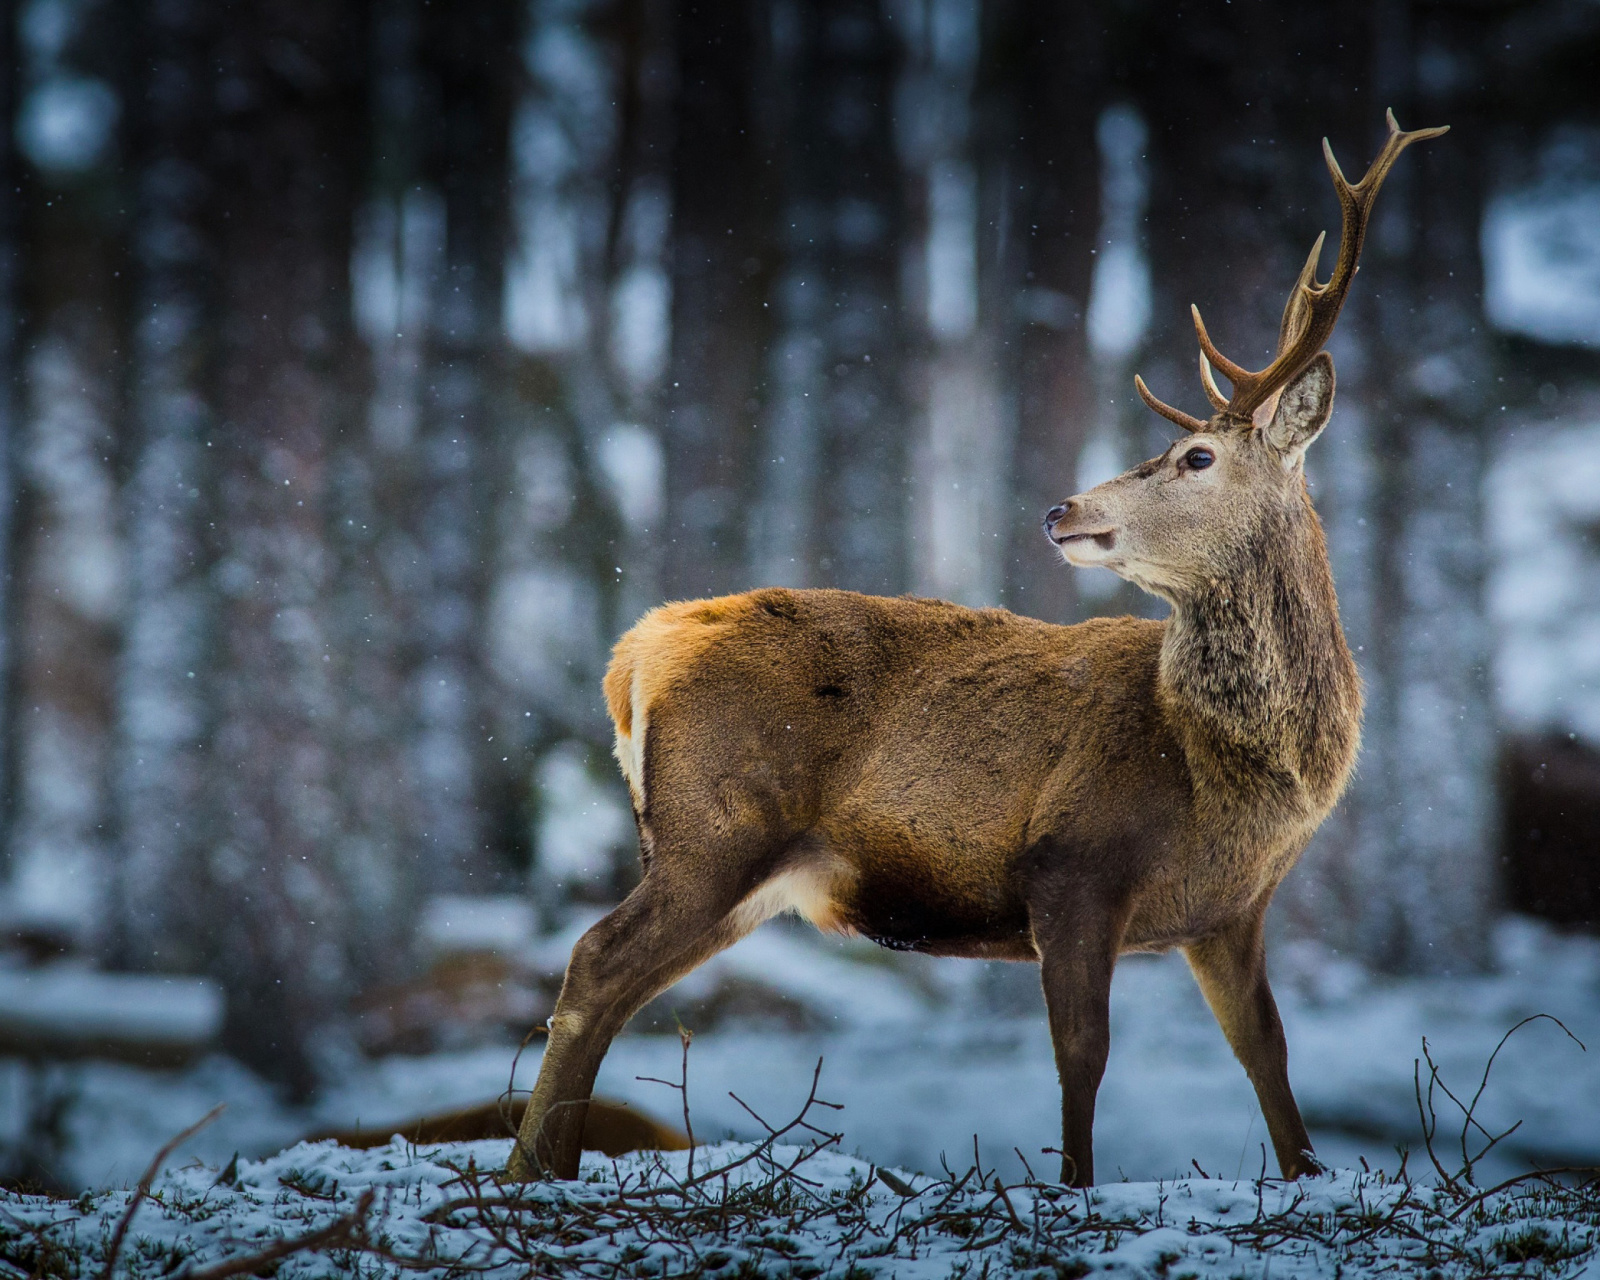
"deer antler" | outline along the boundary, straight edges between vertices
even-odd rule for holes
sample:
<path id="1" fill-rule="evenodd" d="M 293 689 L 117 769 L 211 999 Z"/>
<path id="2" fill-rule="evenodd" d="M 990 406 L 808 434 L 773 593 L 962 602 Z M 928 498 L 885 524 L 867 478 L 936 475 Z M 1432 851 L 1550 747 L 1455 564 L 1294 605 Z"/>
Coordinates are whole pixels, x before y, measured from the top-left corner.
<path id="1" fill-rule="evenodd" d="M 1265 369 L 1253 373 L 1222 355 L 1211 340 L 1197 307 L 1190 307 L 1200 347 L 1200 375 L 1205 394 L 1217 411 L 1249 423 L 1256 410 L 1273 399 L 1319 352 L 1331 334 L 1357 269 L 1372 206 L 1385 177 L 1402 151 L 1413 142 L 1434 138 L 1448 132 L 1448 126 L 1402 132 L 1391 109 L 1386 115 L 1389 133 L 1382 149 L 1362 179 L 1352 186 L 1345 178 L 1325 137 L 1322 151 L 1341 205 L 1342 227 L 1339 254 L 1328 282 L 1320 285 L 1315 280 L 1326 233 L 1319 235 L 1285 305 L 1274 359 Z M 1137 375 L 1136 388 L 1147 406 L 1188 431 L 1200 430 L 1207 424 L 1156 399 Z M 1234 389 L 1231 398 L 1225 398 L 1213 378 L 1213 366 L 1226 377 Z"/>

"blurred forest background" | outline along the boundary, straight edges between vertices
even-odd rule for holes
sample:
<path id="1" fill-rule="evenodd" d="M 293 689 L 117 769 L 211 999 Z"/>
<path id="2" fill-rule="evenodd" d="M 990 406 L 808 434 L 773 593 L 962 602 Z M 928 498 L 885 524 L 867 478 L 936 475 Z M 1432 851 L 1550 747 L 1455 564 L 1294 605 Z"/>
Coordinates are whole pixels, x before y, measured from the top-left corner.
<path id="1" fill-rule="evenodd" d="M 1059 620 L 1160 608 L 1107 577 L 1065 569 L 1038 532 L 1047 506 L 1163 448 L 1170 430 L 1132 396 L 1135 369 L 1168 401 L 1199 408 L 1190 301 L 1233 357 L 1265 361 L 1287 291 L 1312 239 L 1339 220 L 1318 142 L 1358 175 L 1383 137 L 1385 106 L 1408 128 L 1449 123 L 1449 138 L 1409 154 L 1385 187 L 1359 283 L 1335 338 L 1339 407 L 1310 467 L 1370 705 L 1359 780 L 1282 892 L 1277 926 L 1381 971 L 1464 974 L 1490 964 L 1490 920 L 1510 907 L 1587 927 L 1600 908 L 1600 6 L 1589 0 L 1328 0 L 1324 3 L 956 0 L 3 0 L 0 20 L 0 924 L 15 967 L 73 954 L 104 970 L 208 976 L 226 995 L 222 1042 L 238 1059 L 305 1094 L 325 1074 L 327 1044 L 401 1044 L 393 1024 L 428 968 L 425 938 L 526 912 L 535 935 L 626 892 L 636 855 L 598 688 L 611 641 L 654 602 L 773 583 L 922 593 Z"/>

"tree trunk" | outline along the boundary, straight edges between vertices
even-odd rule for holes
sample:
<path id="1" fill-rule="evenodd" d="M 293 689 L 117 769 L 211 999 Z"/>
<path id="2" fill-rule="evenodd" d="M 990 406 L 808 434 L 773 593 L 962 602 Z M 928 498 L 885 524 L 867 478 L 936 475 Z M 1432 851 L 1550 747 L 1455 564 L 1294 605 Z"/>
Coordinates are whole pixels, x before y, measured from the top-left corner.
<path id="1" fill-rule="evenodd" d="M 19 200 L 0 200 L 0 692 L 0 814 L 0 874 L 10 876 L 13 821 L 15 813 L 15 769 L 13 736 L 15 702 L 11 675 L 14 663 L 14 569 L 13 532 L 18 415 L 15 391 L 20 311 L 18 294 L 20 218 Z M 11 0 L 0 0 L 0 190 L 16 191 L 19 163 L 14 140 L 20 91 L 16 42 L 19 6 Z"/>
<path id="2" fill-rule="evenodd" d="M 202 892 L 214 829 L 201 803 L 210 715 L 205 699 L 212 619 L 207 538 L 215 421 L 212 408 L 216 315 L 213 282 L 210 147 L 212 8 L 200 0 L 155 0 L 140 7 L 135 25 L 146 91 L 129 98 L 131 168 L 135 185 L 129 415 L 122 520 L 127 560 L 126 617 L 118 673 L 117 794 L 121 852 L 116 879 L 115 959 L 128 967 L 191 970 L 204 963 L 210 915 Z"/>
<path id="3" fill-rule="evenodd" d="M 427 285 L 430 246 L 418 230 L 414 200 L 408 224 L 406 193 L 414 177 L 417 13 L 406 0 L 374 2 L 366 31 L 368 144 L 361 154 L 365 181 L 351 252 L 352 312 L 361 347 L 353 349 L 333 393 L 342 398 L 327 453 L 329 572 L 323 612 L 337 710 L 328 727 L 337 818 L 327 855 L 350 884 L 351 980 L 359 989 L 405 977 L 418 958 L 412 946 L 426 865 L 426 846 L 410 772 L 407 670 L 403 658 L 406 594 L 416 549 L 404 533 L 412 497 L 410 467 L 418 406 L 419 294 Z"/>
<path id="4" fill-rule="evenodd" d="M 25 286 L 29 324 L 23 414 L 20 433 L 13 689 L 16 712 L 12 907 L 28 925 L 61 930 L 80 944 L 99 945 L 106 912 L 112 824 L 110 731 L 114 720 L 113 667 L 123 577 L 117 533 L 114 426 L 119 415 L 120 209 L 115 139 L 107 128 L 75 147 L 64 147 L 26 126 L 21 131 L 32 166 L 22 186 L 30 250 Z M 110 17 L 73 25 L 53 48 L 30 40 L 23 63 L 35 94 L 69 76 L 114 100 L 108 79 L 121 25 Z"/>
<path id="5" fill-rule="evenodd" d="M 779 331 L 769 357 L 769 397 L 760 459 L 766 472 L 753 522 L 755 578 L 770 583 L 829 585 L 874 592 L 899 593 L 907 583 L 905 511 L 909 464 L 902 387 L 896 246 L 902 242 L 903 210 L 891 121 L 897 70 L 895 48 L 884 14 L 875 0 L 789 0 L 773 8 L 773 105 L 784 135 L 794 140 L 782 156 L 781 266 L 772 301 Z"/>
<path id="6" fill-rule="evenodd" d="M 687 6 L 676 20 L 678 80 L 672 173 L 672 295 L 671 354 L 665 423 L 667 553 L 663 584 L 668 597 L 681 598 L 725 593 L 750 584 L 746 541 L 757 466 L 757 425 L 762 411 L 762 366 L 772 328 L 767 286 L 775 266 L 773 235 L 773 153 L 761 97 L 771 15 L 766 2 L 748 6 Z"/>
<path id="7" fill-rule="evenodd" d="M 428 845 L 426 883 L 435 891 L 493 888 L 497 869 L 485 807 L 496 771 L 490 768 L 481 638 L 487 580 L 486 462 L 490 427 L 488 390 L 499 352 L 510 99 L 517 30 L 514 6 L 482 0 L 471 4 L 422 8 L 420 31 L 420 173 L 425 187 L 438 194 L 443 221 L 438 267 L 428 299 L 418 426 L 414 535 L 419 551 L 419 578 L 408 628 L 412 645 L 412 697 L 417 726 L 413 767 L 422 828 Z"/>
<path id="8" fill-rule="evenodd" d="M 324 605 L 333 569 L 327 533 L 330 446 L 351 409 L 339 374 L 349 356 L 349 242 L 363 152 L 365 38 L 360 7 L 256 0 L 230 7 L 214 53 L 221 83 L 215 129 L 221 326 L 213 454 L 218 483 L 214 584 L 220 593 L 213 677 L 217 720 L 210 783 L 220 836 L 212 858 L 217 962 L 231 990 L 226 1040 L 243 1058 L 304 1092 L 314 1081 L 311 1039 L 335 1017 L 352 981 L 351 881 L 332 856 L 338 832 L 331 638 Z"/>
<path id="9" fill-rule="evenodd" d="M 908 537 L 913 590 L 972 606 L 993 606 L 1000 600 L 1006 546 L 996 535 L 1007 513 L 1007 453 L 1013 434 L 1002 396 L 998 350 L 1009 335 L 980 324 L 981 246 L 1007 242 L 1005 233 L 980 237 L 980 184 L 974 102 L 981 38 L 978 0 L 944 0 L 939 4 L 903 9 L 896 27 L 903 50 L 896 125 L 906 187 L 903 324 L 907 334 L 906 368 L 912 403 L 913 479 Z"/>
<path id="10" fill-rule="evenodd" d="M 1100 215 L 1099 162 L 1094 130 L 1107 93 L 1109 51 L 1097 17 L 1078 6 L 1034 6 L 1010 0 L 991 0 L 987 7 L 982 141 L 979 150 L 985 165 L 984 226 L 985 326 L 1008 356 L 1005 369 L 1015 425 L 1008 491 L 997 542 L 1004 550 L 1006 604 L 1021 612 L 1053 622 L 1071 621 L 1076 606 L 1072 576 L 1044 540 L 1039 526 L 1045 511 L 1076 490 L 1077 461 L 1093 418 L 1095 381 L 1087 346 L 1085 323 Z"/>

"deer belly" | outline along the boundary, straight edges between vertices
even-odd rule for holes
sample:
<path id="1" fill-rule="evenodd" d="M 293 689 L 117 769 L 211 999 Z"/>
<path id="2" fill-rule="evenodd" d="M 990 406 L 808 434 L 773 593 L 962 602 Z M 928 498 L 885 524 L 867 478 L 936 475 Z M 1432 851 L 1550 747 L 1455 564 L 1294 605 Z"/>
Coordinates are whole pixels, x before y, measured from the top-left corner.
<path id="1" fill-rule="evenodd" d="M 1161 951 L 1203 938 L 1252 911 L 1264 893 L 1269 893 L 1282 875 L 1273 865 L 1264 866 L 1254 861 L 1198 857 L 1191 863 L 1147 884 L 1136 899 L 1123 944 L 1127 951 Z"/>
<path id="2" fill-rule="evenodd" d="M 890 949 L 936 954 L 1034 960 L 1025 907 L 1005 871 L 1004 856 L 981 848 L 949 848 L 908 839 L 907 832 L 856 828 L 828 832 L 828 849 L 851 866 L 853 875 L 842 886 L 835 905 L 844 927 Z"/>

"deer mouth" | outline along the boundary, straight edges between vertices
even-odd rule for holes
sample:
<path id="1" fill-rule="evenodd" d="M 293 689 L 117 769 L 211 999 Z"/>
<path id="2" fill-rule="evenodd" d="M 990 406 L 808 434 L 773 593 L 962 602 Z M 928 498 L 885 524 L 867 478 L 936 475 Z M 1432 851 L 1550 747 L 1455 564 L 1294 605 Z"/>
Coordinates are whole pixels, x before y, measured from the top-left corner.
<path id="1" fill-rule="evenodd" d="M 1072 545 L 1091 543 L 1103 551 L 1111 551 L 1115 543 L 1115 530 L 1105 530 L 1053 535 L 1053 539 L 1059 547 L 1065 548 Z"/>
<path id="2" fill-rule="evenodd" d="M 1079 567 L 1094 567 L 1109 564 L 1116 541 L 1116 531 L 1112 529 L 1091 529 L 1082 531 L 1063 532 L 1058 530 L 1051 535 L 1064 562 Z"/>

